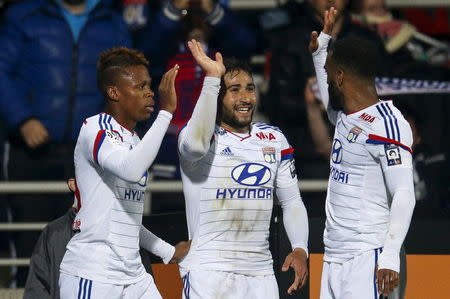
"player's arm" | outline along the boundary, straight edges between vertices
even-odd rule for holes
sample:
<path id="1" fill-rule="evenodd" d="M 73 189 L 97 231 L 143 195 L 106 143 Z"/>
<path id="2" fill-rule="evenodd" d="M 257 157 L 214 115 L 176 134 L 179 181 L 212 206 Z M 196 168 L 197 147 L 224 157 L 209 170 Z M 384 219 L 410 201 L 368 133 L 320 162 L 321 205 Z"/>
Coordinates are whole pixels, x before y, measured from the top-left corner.
<path id="1" fill-rule="evenodd" d="M 369 135 L 369 142 L 384 140 L 386 145 L 377 145 L 377 150 L 387 188 L 392 197 L 392 201 L 390 210 L 389 227 L 382 252 L 379 257 L 377 275 L 378 291 L 386 296 L 398 285 L 398 276 L 400 265 L 400 260 L 399 255 L 401 246 L 405 238 L 408 231 L 415 204 L 415 198 L 413 178 L 412 157 L 410 146 L 412 142 L 412 134 L 408 125 L 408 130 L 402 130 L 402 136 L 405 136 L 404 140 L 409 140 L 404 143 L 396 144 L 396 140 L 389 144 L 389 139 L 378 136 Z M 400 124 L 404 127 L 408 124 Z"/>
<path id="2" fill-rule="evenodd" d="M 194 40 L 188 42 L 188 46 L 196 61 L 202 68 L 205 71 L 206 75 L 200 96 L 193 111 L 192 116 L 184 129 L 180 132 L 178 142 L 178 147 L 181 157 L 190 161 L 195 161 L 200 159 L 208 152 L 211 139 L 213 135 L 215 126 L 217 109 L 217 102 L 220 86 L 220 79 L 225 71 L 221 54 L 217 52 L 215 61 L 210 58 L 204 53 L 200 43 Z"/>
<path id="3" fill-rule="evenodd" d="M 142 225 L 141 224 L 140 235 L 140 247 L 141 247 L 158 256 L 162 259 L 165 264 L 172 263 L 176 263 L 186 256 L 189 250 L 191 241 L 184 242 L 180 242 L 175 246 L 173 246 L 158 237 L 151 232 Z"/>
<path id="4" fill-rule="evenodd" d="M 282 207 L 283 217 L 283 222 L 285 229 L 293 250 L 286 258 L 282 268 L 283 271 L 287 271 L 291 267 L 294 269 L 295 275 L 294 283 L 288 289 L 289 294 L 301 288 L 306 282 L 308 275 L 307 265 L 308 249 L 308 241 L 309 229 L 307 212 L 300 195 L 293 156 L 293 150 L 290 146 L 286 146 L 282 153 L 280 166 L 277 173 L 276 184 L 276 195 Z"/>
<path id="5" fill-rule="evenodd" d="M 165 74 L 161 82 L 159 90 L 164 98 L 161 102 L 167 110 L 161 110 L 156 119 L 141 141 L 132 150 L 121 145 L 120 136 L 109 130 L 98 130 L 98 125 L 94 123 L 84 125 L 80 134 L 83 134 L 85 143 L 85 149 L 91 161 L 97 164 L 103 169 L 126 181 L 137 183 L 153 162 L 159 150 L 163 138 L 167 130 L 172 118 L 172 112 L 175 110 L 176 104 L 175 78 L 178 71 L 178 66 L 175 66 Z"/>
<path id="6" fill-rule="evenodd" d="M 332 38 L 331 34 L 336 14 L 336 10 L 333 8 L 329 8 L 331 9 L 325 12 L 324 21 L 324 26 L 322 31 L 319 36 L 316 31 L 311 33 L 311 38 L 309 46 L 310 51 L 312 54 L 313 62 L 315 70 L 321 98 L 322 103 L 327 110 L 328 117 L 332 124 L 336 123 L 338 111 L 333 110 L 329 104 L 329 98 L 327 78 L 327 74 L 325 68 L 325 64 L 327 57 L 327 51 L 329 42 Z"/>

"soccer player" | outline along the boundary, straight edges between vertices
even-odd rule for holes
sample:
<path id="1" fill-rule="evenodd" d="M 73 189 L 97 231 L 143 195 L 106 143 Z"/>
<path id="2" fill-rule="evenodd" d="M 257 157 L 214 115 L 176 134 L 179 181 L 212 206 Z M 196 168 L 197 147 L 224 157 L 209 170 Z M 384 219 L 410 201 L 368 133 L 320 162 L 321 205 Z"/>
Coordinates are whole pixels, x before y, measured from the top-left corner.
<path id="1" fill-rule="evenodd" d="M 293 150 L 279 129 L 262 123 L 251 123 L 256 104 L 255 86 L 250 69 L 240 62 L 231 60 L 223 64 L 221 55 L 217 52 L 215 62 L 204 54 L 201 44 L 193 40 L 187 43 L 198 64 L 205 70 L 206 76 L 201 93 L 190 120 L 180 132 L 178 143 L 189 235 L 192 240 L 190 252 L 180 265 L 184 283 L 184 298 L 199 298 L 266 299 L 279 298 L 279 292 L 273 269 L 273 262 L 268 243 L 270 221 L 275 191 L 283 209 L 283 220 L 293 250 L 286 258 L 281 270 L 286 271 L 291 267 L 295 270 L 295 280 L 288 290 L 289 294 L 301 288 L 307 279 L 308 231 L 307 213 L 301 198 L 293 158 Z"/>
<path id="2" fill-rule="evenodd" d="M 149 118 L 154 106 L 153 93 L 150 87 L 151 81 L 147 68 L 149 63 L 142 54 L 135 50 L 124 48 L 113 48 L 102 53 L 98 61 L 97 72 L 98 85 L 106 99 L 106 112 L 91 117 L 85 120 L 80 132 L 74 153 L 75 171 L 81 206 L 72 227 L 76 232 L 67 245 L 67 249 L 60 267 L 60 294 L 62 298 L 161 298 L 152 278 L 144 269 L 139 253 L 139 245 L 163 257 L 163 262 L 176 261 L 186 254 L 189 242 L 178 244 L 175 248 L 153 235 L 142 226 L 142 219 L 145 191 L 147 184 L 147 170 L 152 163 L 157 153 L 176 106 L 176 97 L 174 82 L 179 66 L 175 66 L 165 74 L 159 88 L 160 94 L 160 111 L 152 126 L 140 141 L 133 129 L 137 122 Z"/>
<path id="3" fill-rule="evenodd" d="M 329 184 L 326 201 L 326 226 L 324 234 L 325 251 L 321 285 L 321 299 L 338 298 L 353 299 L 378 298 L 378 294 L 388 295 L 398 284 L 399 270 L 399 252 L 409 227 L 415 203 L 411 152 L 412 134 L 410 126 L 391 101 L 379 101 L 376 91 L 374 78 L 379 61 L 376 50 L 370 43 L 363 40 L 347 39 L 337 40 L 327 55 L 327 50 L 330 39 L 336 11 L 332 8 L 325 13 L 325 25 L 319 37 L 315 31 L 311 35 L 310 49 L 312 53 L 321 95 L 330 120 L 336 127 L 331 151 Z"/>

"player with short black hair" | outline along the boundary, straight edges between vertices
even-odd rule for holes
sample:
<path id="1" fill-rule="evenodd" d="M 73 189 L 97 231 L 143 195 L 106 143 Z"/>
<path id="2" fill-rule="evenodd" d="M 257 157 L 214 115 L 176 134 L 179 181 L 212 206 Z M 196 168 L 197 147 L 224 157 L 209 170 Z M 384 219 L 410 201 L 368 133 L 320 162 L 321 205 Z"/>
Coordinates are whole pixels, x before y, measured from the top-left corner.
<path id="1" fill-rule="evenodd" d="M 378 298 L 378 294 L 388 295 L 398 284 L 400 262 L 399 257 L 400 249 L 409 227 L 415 203 L 412 164 L 412 135 L 411 128 L 398 109 L 389 101 L 380 101 L 376 91 L 374 78 L 378 62 L 373 45 L 357 40 L 338 40 L 327 56 L 327 50 L 336 14 L 334 7 L 325 12 L 323 32 L 318 36 L 317 32 L 312 32 L 309 48 L 312 54 L 321 96 L 331 122 L 336 125 L 330 160 L 330 175 L 326 203 L 326 227 L 324 233 L 325 253 L 321 284 L 321 299 Z"/>
<path id="2" fill-rule="evenodd" d="M 140 246 L 162 257 L 164 262 L 176 262 L 188 252 L 189 242 L 180 242 L 175 248 L 154 235 L 141 225 L 148 174 L 147 171 L 157 154 L 163 137 L 168 127 L 177 102 L 174 84 L 178 69 L 177 64 L 165 74 L 159 87 L 160 97 L 160 111 L 152 126 L 141 140 L 133 130 L 137 122 L 148 119 L 153 111 L 154 101 L 147 61 L 139 51 L 123 48 L 114 48 L 103 53 L 98 61 L 98 84 L 107 99 L 105 112 L 91 117 L 85 120 L 80 132 L 74 154 L 75 172 L 80 203 L 79 210 L 71 228 L 76 232 L 68 244 L 67 249 L 60 267 L 60 277 L 59 281 L 61 298 L 161 298 L 151 276 L 144 269 L 139 253 Z"/>

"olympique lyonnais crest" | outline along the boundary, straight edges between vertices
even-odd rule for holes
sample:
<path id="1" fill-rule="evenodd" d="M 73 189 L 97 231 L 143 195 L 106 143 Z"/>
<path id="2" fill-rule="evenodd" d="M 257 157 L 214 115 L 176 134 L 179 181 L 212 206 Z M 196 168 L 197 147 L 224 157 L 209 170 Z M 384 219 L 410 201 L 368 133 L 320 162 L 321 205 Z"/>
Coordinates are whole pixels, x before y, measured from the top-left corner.
<path id="1" fill-rule="evenodd" d="M 276 158 L 275 154 L 276 152 L 274 147 L 266 147 L 262 148 L 262 149 L 264 160 L 265 162 L 270 163 L 274 163 L 276 162 Z"/>
<path id="2" fill-rule="evenodd" d="M 355 126 L 350 130 L 348 134 L 347 139 L 350 143 L 354 143 L 359 135 L 362 131 L 362 129 L 358 127 Z"/>

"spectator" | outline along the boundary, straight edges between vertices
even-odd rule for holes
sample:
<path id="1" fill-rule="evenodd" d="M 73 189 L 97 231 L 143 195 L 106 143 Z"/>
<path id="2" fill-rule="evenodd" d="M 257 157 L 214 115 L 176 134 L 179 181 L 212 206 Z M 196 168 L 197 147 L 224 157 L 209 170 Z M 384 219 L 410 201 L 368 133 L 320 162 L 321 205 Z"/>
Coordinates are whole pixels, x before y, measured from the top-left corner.
<path id="1" fill-rule="evenodd" d="M 431 37 L 418 32 L 414 26 L 403 20 L 395 18 L 388 9 L 385 0 L 351 0 L 351 9 L 353 14 L 353 20 L 371 28 L 377 32 L 383 40 L 387 52 L 395 54 L 395 60 L 403 59 L 407 63 L 415 60 L 441 66 L 448 65 L 450 61 L 450 46 Z"/>
<path id="2" fill-rule="evenodd" d="M 203 9 L 198 2 L 191 1 L 188 8 L 189 13 L 181 17 L 180 22 L 181 27 L 180 36 L 177 38 L 178 42 L 178 50 L 169 60 L 167 66 L 167 70 L 172 68 L 175 65 L 179 65 L 180 69 L 176 78 L 175 84 L 176 90 L 178 96 L 177 107 L 166 135 L 162 144 L 162 149 L 159 153 L 154 170 L 155 177 L 172 178 L 181 178 L 179 168 L 177 149 L 177 134 L 180 128 L 185 125 L 190 118 L 200 93 L 205 75 L 204 71 L 200 67 L 189 50 L 186 45 L 189 40 L 195 39 L 202 43 L 205 53 L 213 59 L 215 52 L 209 45 L 211 31 L 211 27 L 204 21 Z"/>
<path id="3" fill-rule="evenodd" d="M 168 0 L 164 2 L 163 7 L 150 18 L 153 22 L 148 22 L 144 29 L 140 31 L 137 37 L 135 46 L 143 52 L 145 56 L 151 58 L 152 73 L 156 84 L 158 80 L 165 71 L 169 58 L 178 52 L 179 38 L 182 33 L 182 24 L 181 20 L 183 15 L 189 14 L 188 10 L 190 2 L 195 2 L 200 4 L 204 21 L 211 29 L 213 33 L 210 40 L 210 46 L 215 49 L 219 50 L 226 56 L 234 56 L 241 59 L 247 59 L 252 54 L 256 47 L 256 35 L 251 28 L 246 25 L 243 21 L 230 11 L 220 2 L 213 0 Z"/>
<path id="4" fill-rule="evenodd" d="M 96 61 L 101 51 L 114 46 L 129 46 L 131 42 L 127 29 L 120 16 L 101 0 L 27 0 L 9 5 L 5 13 L 4 24 L 0 29 L 0 116 L 5 120 L 8 130 L 9 139 L 5 146 L 5 155 L 9 161 L 6 167 L 6 179 L 15 181 L 34 180 L 59 180 L 73 173 L 73 148 L 81 125 L 84 119 L 101 111 L 104 106 L 103 100 L 96 86 Z M 68 203 L 36 196 L 30 201 L 23 197 L 15 196 L 10 201 L 14 218 L 29 221 L 47 221 L 65 213 Z M 15 238 L 18 257 L 29 257 L 37 236 L 19 232 Z M 25 276 L 25 270 L 19 277 L 19 284 L 23 285 Z M 35 213 L 38 206 L 40 213 Z"/>
<path id="5" fill-rule="evenodd" d="M 270 81 L 268 94 L 263 98 L 262 107 L 272 123 L 277 126 L 290 137 L 290 142 L 295 149 L 297 154 L 296 161 L 298 169 L 302 169 L 302 177 L 317 178 L 325 178 L 329 175 L 327 161 L 308 144 L 312 144 L 307 121 L 307 116 L 304 95 L 308 79 L 315 76 L 311 56 L 307 48 L 311 31 L 321 31 L 323 19 L 323 14 L 326 9 L 333 6 L 338 10 L 333 36 L 337 36 L 337 38 L 350 37 L 367 39 L 373 41 L 386 58 L 382 42 L 376 34 L 368 29 L 351 23 L 350 15 L 346 10 L 347 0 L 328 1 L 320 0 L 309 0 L 299 4 L 298 11 L 302 13 L 297 20 L 272 40 L 271 50 L 272 54 Z"/>

